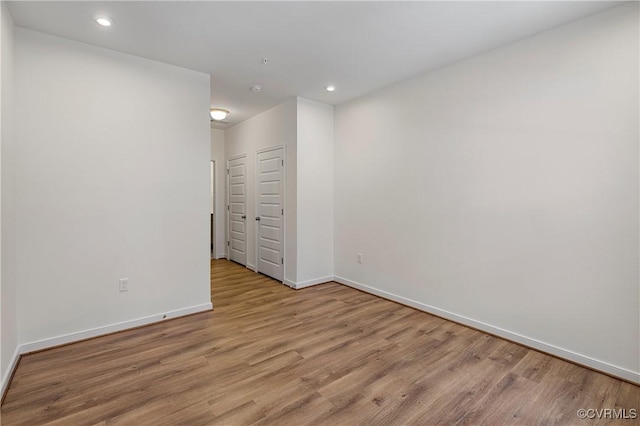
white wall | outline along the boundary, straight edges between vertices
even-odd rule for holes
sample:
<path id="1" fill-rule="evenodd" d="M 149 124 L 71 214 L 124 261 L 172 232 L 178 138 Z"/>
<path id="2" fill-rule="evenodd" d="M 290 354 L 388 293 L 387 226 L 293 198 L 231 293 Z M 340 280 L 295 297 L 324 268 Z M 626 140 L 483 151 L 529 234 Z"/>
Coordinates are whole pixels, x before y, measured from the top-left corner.
<path id="1" fill-rule="evenodd" d="M 16 150 L 18 326 L 20 342 L 31 348 L 62 341 L 91 334 L 93 328 L 103 331 L 174 315 L 211 308 L 209 284 L 209 163 L 210 153 L 209 76 L 184 69 L 18 28 L 16 32 Z M 120 277 L 129 277 L 129 292 L 117 291 Z"/>
<path id="2" fill-rule="evenodd" d="M 285 150 L 285 258 L 284 279 L 296 282 L 296 256 L 297 252 L 296 235 L 296 143 L 296 128 L 297 100 L 293 98 L 288 101 L 243 122 L 237 124 L 225 130 L 225 154 L 227 159 L 246 153 L 247 177 L 247 219 L 255 218 L 255 180 L 256 152 L 261 149 L 278 146 L 284 146 Z M 255 271 L 256 265 L 255 253 L 256 235 L 255 225 L 248 220 L 247 233 L 247 266 Z"/>
<path id="3" fill-rule="evenodd" d="M 640 382 L 639 277 L 639 173 L 638 3 L 616 8 L 378 91 L 336 108 L 335 263 L 336 275 L 343 282 L 436 312 Z M 364 253 L 364 264 L 355 263 L 357 252 Z"/>
<path id="4" fill-rule="evenodd" d="M 211 160 L 216 162 L 215 191 L 215 222 L 215 248 L 216 250 L 215 257 L 219 259 L 226 257 L 226 203 L 225 172 L 226 168 L 225 147 L 224 131 L 219 129 L 211 129 Z"/>
<path id="5" fill-rule="evenodd" d="M 334 169 L 333 165 L 334 161 L 333 106 L 298 98 L 297 111 L 297 256 L 297 288 L 333 280 L 333 249 Z"/>
<path id="6" fill-rule="evenodd" d="M 0 396 L 4 391 L 13 367 L 17 360 L 18 339 L 17 316 L 17 296 L 15 258 L 16 235 L 15 230 L 16 223 L 15 208 L 15 148 L 13 124 L 13 78 L 14 56 L 14 26 L 11 16 L 3 2 L 1 8 L 1 65 L 0 69 L 1 77 L 0 87 L 1 97 L 1 141 L 0 145 L 1 157 L 1 240 L 1 269 L 0 304 L 1 319 L 0 360 Z"/>
<path id="7" fill-rule="evenodd" d="M 285 220 L 285 284 L 298 288 L 333 280 L 333 107 L 301 98 L 294 98 L 274 108 L 225 130 L 225 154 L 228 159 L 243 154 L 247 154 L 247 218 L 255 217 L 255 179 L 256 151 L 269 147 L 284 146 L 286 159 Z M 247 226 L 247 267 L 255 269 L 256 227 Z"/>

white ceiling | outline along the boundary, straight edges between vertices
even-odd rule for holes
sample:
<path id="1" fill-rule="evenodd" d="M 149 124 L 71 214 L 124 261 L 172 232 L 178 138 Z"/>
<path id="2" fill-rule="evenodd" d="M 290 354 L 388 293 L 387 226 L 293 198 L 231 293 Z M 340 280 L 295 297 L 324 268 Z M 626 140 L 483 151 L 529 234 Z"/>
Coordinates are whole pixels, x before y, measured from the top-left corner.
<path id="1" fill-rule="evenodd" d="M 61 2 L 55 1 L 7 3 L 16 25 L 51 34 L 211 74 L 211 106 L 225 108 L 232 112 L 227 121 L 235 124 L 295 96 L 335 105 L 388 85 L 623 3 L 610 1 L 472 2 L 222 2 L 207 1 L 187 2 L 148 1 L 138 2 Z M 93 20 L 96 15 L 107 15 L 115 21 L 111 28 L 100 27 Z M 323 89 L 329 82 L 337 86 L 336 92 L 328 93 Z M 249 88 L 254 83 L 264 86 L 260 93 L 251 92 Z M 268 58 L 270 63 L 263 65 L 262 58 Z"/>

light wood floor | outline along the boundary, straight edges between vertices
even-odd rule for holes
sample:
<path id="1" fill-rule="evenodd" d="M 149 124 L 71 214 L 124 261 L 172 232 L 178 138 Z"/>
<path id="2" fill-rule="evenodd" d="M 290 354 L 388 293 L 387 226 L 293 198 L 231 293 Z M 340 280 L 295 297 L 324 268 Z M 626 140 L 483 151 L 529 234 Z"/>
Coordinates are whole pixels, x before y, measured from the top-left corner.
<path id="1" fill-rule="evenodd" d="M 296 291 L 226 261 L 212 261 L 213 312 L 203 313 L 25 356 L 21 360 L 2 409 L 2 425 L 209 425 L 273 424 L 278 425 L 324 424 L 328 425 L 477 424 L 495 425 L 510 424 L 603 424 L 640 425 L 638 420 L 579 420 L 577 409 L 640 409 L 640 387 L 577 366 L 500 339 L 334 283 L 326 284 Z"/>

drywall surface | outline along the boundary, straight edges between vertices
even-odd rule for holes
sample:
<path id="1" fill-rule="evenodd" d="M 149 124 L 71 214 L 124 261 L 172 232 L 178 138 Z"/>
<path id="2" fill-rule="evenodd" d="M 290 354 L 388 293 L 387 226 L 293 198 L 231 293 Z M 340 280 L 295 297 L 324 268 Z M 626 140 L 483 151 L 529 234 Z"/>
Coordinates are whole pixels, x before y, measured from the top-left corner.
<path id="1" fill-rule="evenodd" d="M 3 2 L 1 8 L 1 65 L 0 69 L 1 77 L 0 85 L 1 101 L 0 109 L 1 113 L 1 141 L 0 145 L 1 155 L 1 235 L 2 239 L 1 252 L 0 321 L 1 326 L 0 353 L 0 395 L 4 390 L 13 367 L 17 361 L 18 338 L 17 317 L 17 294 L 15 260 L 16 233 L 15 198 L 15 143 L 13 119 L 14 92 L 13 88 L 14 48 L 14 26 L 10 13 Z"/>
<path id="2" fill-rule="evenodd" d="M 285 228 L 284 279 L 296 281 L 296 256 L 297 252 L 296 223 L 296 135 L 296 125 L 297 101 L 295 97 L 250 119 L 237 124 L 225 130 L 225 154 L 228 159 L 241 155 L 246 155 L 247 179 L 246 183 L 247 197 L 247 218 L 255 218 L 255 199 L 256 159 L 257 151 L 267 148 L 282 146 L 285 152 Z M 256 270 L 256 225 L 248 221 L 246 238 L 247 256 L 247 267 Z"/>
<path id="3" fill-rule="evenodd" d="M 638 3 L 615 8 L 398 84 L 335 107 L 335 273 L 338 278 L 402 299 L 519 336 L 611 366 L 640 379 L 639 280 L 639 170 Z M 356 263 L 356 253 L 363 253 L 363 264 Z"/>
<path id="4" fill-rule="evenodd" d="M 72 335 L 176 311 L 198 311 L 210 306 L 209 271 L 209 187 L 210 125 L 207 113 L 209 106 L 209 76 L 188 70 L 22 29 L 16 29 L 16 188 L 18 315 L 19 344 L 27 344 Z M 119 292 L 120 278 L 128 278 L 128 292 Z"/>
<path id="5" fill-rule="evenodd" d="M 297 284 L 301 286 L 307 284 L 331 281 L 333 276 L 333 249 L 334 169 L 333 165 L 334 161 L 333 106 L 298 98 L 297 123 Z"/>

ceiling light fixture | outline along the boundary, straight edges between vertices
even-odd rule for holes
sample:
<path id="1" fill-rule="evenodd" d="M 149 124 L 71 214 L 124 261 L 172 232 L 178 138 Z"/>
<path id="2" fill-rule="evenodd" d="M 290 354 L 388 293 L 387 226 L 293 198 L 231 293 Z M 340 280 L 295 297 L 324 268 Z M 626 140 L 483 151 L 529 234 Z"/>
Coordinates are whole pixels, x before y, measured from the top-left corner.
<path id="1" fill-rule="evenodd" d="M 217 121 L 221 121 L 225 119 L 228 116 L 229 112 L 228 110 L 217 108 L 211 108 L 210 111 L 210 115 L 213 120 Z"/>
<path id="2" fill-rule="evenodd" d="M 326 91 L 329 92 L 334 92 L 336 90 L 336 86 L 334 85 L 327 85 L 325 88 Z"/>
<path id="3" fill-rule="evenodd" d="M 96 23 L 104 27 L 109 27 L 112 25 L 112 21 L 110 18 L 106 17 L 97 17 L 95 20 Z"/>
<path id="4" fill-rule="evenodd" d="M 258 92 L 262 90 L 262 86 L 258 84 L 254 84 L 250 86 L 250 90 L 254 92 Z"/>

